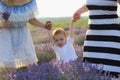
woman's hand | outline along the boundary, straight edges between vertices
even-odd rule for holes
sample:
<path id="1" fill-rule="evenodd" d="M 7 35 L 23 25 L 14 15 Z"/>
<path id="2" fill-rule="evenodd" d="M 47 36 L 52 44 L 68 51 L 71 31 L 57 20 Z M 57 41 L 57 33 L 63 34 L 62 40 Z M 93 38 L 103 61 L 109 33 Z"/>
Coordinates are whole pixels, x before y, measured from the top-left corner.
<path id="1" fill-rule="evenodd" d="M 9 28 L 10 26 L 10 22 L 8 21 L 4 21 L 2 19 L 0 25 L 1 23 L 0 28 L 1 29 Z"/>
<path id="2" fill-rule="evenodd" d="M 45 29 L 50 30 L 52 30 L 52 22 L 50 21 L 46 21 L 45 25 Z"/>
<path id="3" fill-rule="evenodd" d="M 75 22 L 80 19 L 80 14 L 77 10 L 73 15 L 73 22 Z"/>
<path id="4" fill-rule="evenodd" d="M 120 0 L 118 0 L 117 1 L 120 5 Z"/>
<path id="5" fill-rule="evenodd" d="M 87 10 L 88 12 L 88 9 L 85 4 L 83 6 L 76 11 L 73 15 L 73 21 L 75 22 L 80 19 L 82 13 L 86 12 Z"/>

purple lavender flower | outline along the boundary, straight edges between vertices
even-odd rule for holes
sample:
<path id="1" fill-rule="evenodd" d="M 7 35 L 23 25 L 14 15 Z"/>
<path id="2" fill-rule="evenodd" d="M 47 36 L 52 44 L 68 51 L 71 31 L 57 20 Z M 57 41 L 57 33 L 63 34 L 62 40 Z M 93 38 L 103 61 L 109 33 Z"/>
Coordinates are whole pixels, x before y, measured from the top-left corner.
<path id="1" fill-rule="evenodd" d="M 7 21 L 9 19 L 10 15 L 10 13 L 8 12 L 4 12 L 2 16 L 3 19 Z"/>
<path id="2" fill-rule="evenodd" d="M 33 65 L 33 66 L 21 71 L 22 70 L 15 70 L 17 71 L 13 74 L 16 75 L 17 80 L 101 80 L 101 73 L 99 73 L 99 72 L 96 67 L 97 66 L 92 66 L 91 64 L 87 63 L 85 63 L 85 65 L 83 68 L 83 63 L 80 59 L 80 61 L 72 61 L 68 64 L 65 64 L 60 62 L 60 65 L 59 62 L 60 61 L 53 60 L 47 63 L 44 63 L 44 62 L 39 65 Z M 90 69 L 90 70 L 86 72 L 84 69 L 84 68 L 85 67 L 89 67 Z M 61 69 L 64 73 L 63 75 L 61 71 Z M 55 65 L 55 63 L 58 63 L 58 64 Z M 109 80 L 111 79 L 106 79 Z"/>

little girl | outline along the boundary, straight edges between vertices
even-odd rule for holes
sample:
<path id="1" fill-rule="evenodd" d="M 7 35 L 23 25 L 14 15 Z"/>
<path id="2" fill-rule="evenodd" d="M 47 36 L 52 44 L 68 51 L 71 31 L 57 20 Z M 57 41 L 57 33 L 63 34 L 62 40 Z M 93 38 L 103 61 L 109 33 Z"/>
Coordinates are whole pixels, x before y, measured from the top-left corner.
<path id="1" fill-rule="evenodd" d="M 71 21 L 69 32 L 69 36 L 67 38 L 66 31 L 65 33 L 64 29 L 60 28 L 58 28 L 54 30 L 53 30 L 52 34 L 50 31 L 48 31 L 49 35 L 50 38 L 53 46 L 53 48 L 56 54 L 56 56 L 58 60 L 62 60 L 63 62 L 67 62 L 72 61 L 77 59 L 77 56 L 75 51 L 73 47 L 74 35 L 73 25 L 73 21 Z"/>

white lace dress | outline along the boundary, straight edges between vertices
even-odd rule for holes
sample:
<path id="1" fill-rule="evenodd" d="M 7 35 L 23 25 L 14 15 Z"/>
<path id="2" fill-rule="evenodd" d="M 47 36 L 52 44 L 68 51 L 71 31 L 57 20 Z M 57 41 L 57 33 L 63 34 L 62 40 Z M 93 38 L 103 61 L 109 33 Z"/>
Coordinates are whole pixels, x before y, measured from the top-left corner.
<path id="1" fill-rule="evenodd" d="M 4 29 L 0 29 L 0 68 L 6 67 L 9 68 L 17 68 L 31 64 L 36 63 L 38 61 L 36 55 L 34 47 L 30 33 L 29 28 L 28 30 L 27 24 L 28 20 L 34 17 L 35 17 L 37 10 L 36 4 L 35 0 L 30 0 L 32 1 L 28 3 L 21 6 L 14 6 L 10 7 L 6 5 L 0 0 L 0 18 L 2 18 L 2 13 L 8 11 L 6 12 L 10 12 L 10 14 L 9 21 L 11 22 L 11 26 L 8 28 Z"/>

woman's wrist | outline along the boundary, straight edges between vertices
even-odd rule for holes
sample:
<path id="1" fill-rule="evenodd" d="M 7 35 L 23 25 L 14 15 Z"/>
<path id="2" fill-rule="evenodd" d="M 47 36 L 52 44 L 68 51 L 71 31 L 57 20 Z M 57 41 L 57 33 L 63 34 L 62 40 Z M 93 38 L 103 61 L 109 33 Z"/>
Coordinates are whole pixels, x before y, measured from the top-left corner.
<path id="1" fill-rule="evenodd" d="M 3 24 L 1 20 L 0 21 L 0 28 L 3 28 Z"/>
<path id="2" fill-rule="evenodd" d="M 47 26 L 45 24 L 39 21 L 39 27 L 41 28 L 45 28 Z"/>

